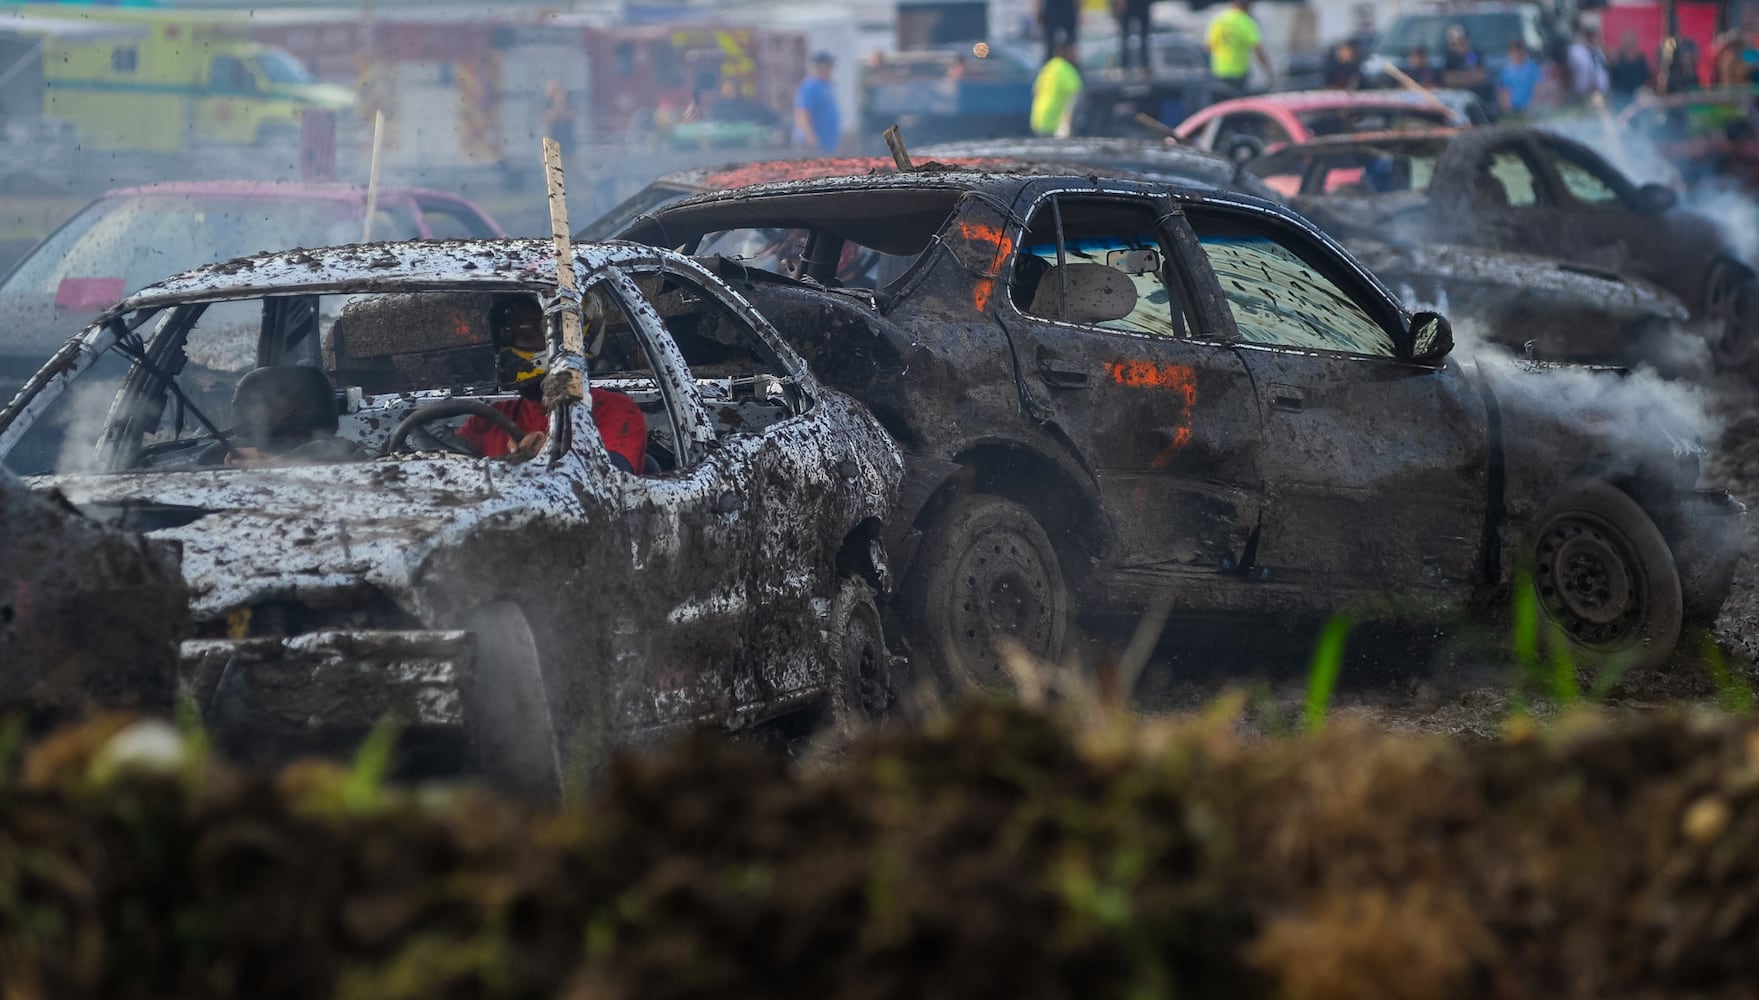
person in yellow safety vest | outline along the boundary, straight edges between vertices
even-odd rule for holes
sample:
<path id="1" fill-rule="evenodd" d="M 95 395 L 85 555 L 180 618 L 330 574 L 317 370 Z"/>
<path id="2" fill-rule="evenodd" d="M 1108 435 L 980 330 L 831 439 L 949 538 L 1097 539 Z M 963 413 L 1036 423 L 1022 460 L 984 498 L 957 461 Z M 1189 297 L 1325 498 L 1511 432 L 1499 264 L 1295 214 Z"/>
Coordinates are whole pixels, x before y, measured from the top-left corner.
<path id="1" fill-rule="evenodd" d="M 1251 0 L 1235 0 L 1211 21 L 1206 35 L 1205 46 L 1210 55 L 1211 74 L 1218 80 L 1244 89 L 1250 72 L 1252 58 L 1256 56 L 1267 77 L 1273 82 L 1275 74 L 1263 45 L 1260 27 L 1250 13 Z"/>
<path id="2" fill-rule="evenodd" d="M 1034 83 L 1030 119 L 1031 131 L 1040 136 L 1067 136 L 1071 134 L 1071 121 L 1077 97 L 1082 87 L 1082 78 L 1074 62 L 1077 47 L 1073 41 L 1065 39 L 1058 44 L 1052 56 L 1041 69 Z"/>

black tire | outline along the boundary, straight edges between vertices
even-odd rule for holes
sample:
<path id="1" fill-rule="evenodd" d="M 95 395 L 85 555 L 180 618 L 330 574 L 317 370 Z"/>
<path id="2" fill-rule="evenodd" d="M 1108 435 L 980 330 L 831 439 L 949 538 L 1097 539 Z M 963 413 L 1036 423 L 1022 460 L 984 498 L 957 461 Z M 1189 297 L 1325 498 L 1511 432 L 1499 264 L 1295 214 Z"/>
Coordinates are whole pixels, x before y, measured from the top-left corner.
<path id="1" fill-rule="evenodd" d="M 528 797 L 552 799 L 559 795 L 561 772 L 555 726 L 538 650 L 527 620 L 517 606 L 509 602 L 499 602 L 471 610 L 462 617 L 458 626 L 475 634 L 477 655 L 463 697 L 467 730 L 479 771 L 495 788 Z"/>
<path id="2" fill-rule="evenodd" d="M 841 735 L 851 735 L 859 728 L 873 726 L 903 714 L 903 707 L 910 694 L 908 671 L 902 667 L 902 660 L 893 657 L 886 640 L 882 618 L 874 592 L 866 580 L 856 577 L 842 578 L 831 604 L 828 629 L 835 670 L 831 695 L 831 716 Z"/>
<path id="3" fill-rule="evenodd" d="M 1629 496 L 1607 483 L 1591 482 L 1568 488 L 1539 519 L 1532 546 L 1534 584 L 1542 619 L 1556 626 L 1577 662 L 1591 667 L 1617 662 L 1632 670 L 1657 665 L 1672 655 L 1681 633 L 1684 611 L 1680 580 L 1669 546 L 1650 516 Z"/>
<path id="4" fill-rule="evenodd" d="M 1719 371 L 1749 371 L 1755 360 L 1755 347 L 1759 337 L 1759 278 L 1742 266 L 1728 259 L 1713 262 L 1706 280 L 1703 302 L 1703 317 L 1707 324 L 1706 334 L 1712 358 Z"/>
<path id="5" fill-rule="evenodd" d="M 934 520 L 922 541 L 909 614 L 917 650 L 931 657 L 945 687 L 953 691 L 975 689 L 1010 690 L 1015 686 L 996 646 L 996 639 L 1009 636 L 1031 655 L 1055 664 L 1063 653 L 1073 601 L 1056 552 L 1042 526 L 1023 505 L 999 496 L 973 493 L 955 500 Z"/>

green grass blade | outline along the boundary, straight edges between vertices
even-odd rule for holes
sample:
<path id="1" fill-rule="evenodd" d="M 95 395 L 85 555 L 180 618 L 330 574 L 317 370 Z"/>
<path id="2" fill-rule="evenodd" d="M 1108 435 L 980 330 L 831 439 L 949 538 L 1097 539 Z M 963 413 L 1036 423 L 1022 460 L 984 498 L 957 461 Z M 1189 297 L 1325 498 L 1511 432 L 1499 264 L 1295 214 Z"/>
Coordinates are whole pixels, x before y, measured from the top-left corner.
<path id="1" fill-rule="evenodd" d="M 1305 722 L 1308 732 L 1317 732 L 1323 729 L 1331 698 L 1341 669 L 1346 641 L 1353 622 L 1345 615 L 1334 615 L 1323 628 L 1315 647 L 1309 669 L 1305 711 Z"/>

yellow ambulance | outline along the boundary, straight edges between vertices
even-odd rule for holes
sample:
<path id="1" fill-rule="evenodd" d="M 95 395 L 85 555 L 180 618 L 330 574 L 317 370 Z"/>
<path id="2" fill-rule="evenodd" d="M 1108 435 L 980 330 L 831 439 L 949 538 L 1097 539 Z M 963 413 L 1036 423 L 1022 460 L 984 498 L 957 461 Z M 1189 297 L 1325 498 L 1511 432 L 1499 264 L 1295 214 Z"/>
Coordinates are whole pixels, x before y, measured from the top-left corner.
<path id="1" fill-rule="evenodd" d="M 18 9 L 36 25 L 68 24 L 68 31 L 46 31 L 42 43 L 42 114 L 70 124 L 83 147 L 101 149 L 178 150 L 198 143 L 269 144 L 296 140 L 304 111 L 314 108 L 346 113 L 355 105 L 351 88 L 316 81 L 304 66 L 285 50 L 251 41 L 247 16 L 160 11 L 31 6 Z M 109 30 L 93 33 L 96 21 Z"/>

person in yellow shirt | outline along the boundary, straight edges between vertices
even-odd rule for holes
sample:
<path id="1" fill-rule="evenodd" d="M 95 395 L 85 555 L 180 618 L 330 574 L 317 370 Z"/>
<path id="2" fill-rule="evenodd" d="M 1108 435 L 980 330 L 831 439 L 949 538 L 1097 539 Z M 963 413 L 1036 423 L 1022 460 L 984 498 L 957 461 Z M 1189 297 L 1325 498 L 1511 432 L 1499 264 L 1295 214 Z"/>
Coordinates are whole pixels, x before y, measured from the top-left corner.
<path id="1" fill-rule="evenodd" d="M 1051 58 L 1046 61 L 1034 83 L 1030 120 L 1032 131 L 1039 136 L 1067 136 L 1071 134 L 1071 122 L 1076 99 L 1082 87 L 1082 78 L 1074 63 L 1076 44 L 1071 40 L 1065 39 L 1058 44 Z"/>
<path id="2" fill-rule="evenodd" d="M 1243 90 L 1250 72 L 1252 58 L 1256 56 L 1267 77 L 1274 81 L 1274 72 L 1262 43 L 1260 27 L 1250 13 L 1251 0 L 1234 0 L 1231 4 L 1211 21 L 1206 35 L 1205 46 L 1210 55 L 1211 73 L 1217 80 L 1235 85 Z"/>

